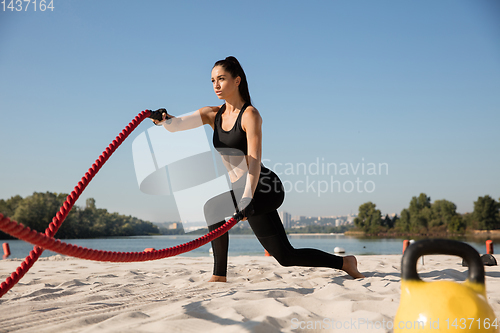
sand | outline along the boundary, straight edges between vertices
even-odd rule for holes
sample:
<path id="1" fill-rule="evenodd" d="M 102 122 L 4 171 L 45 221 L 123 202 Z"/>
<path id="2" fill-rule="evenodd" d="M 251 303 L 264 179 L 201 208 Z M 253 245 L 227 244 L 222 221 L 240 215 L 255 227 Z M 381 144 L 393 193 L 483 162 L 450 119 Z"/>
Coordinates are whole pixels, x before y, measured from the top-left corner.
<path id="1" fill-rule="evenodd" d="M 355 281 L 342 271 L 323 268 L 282 267 L 271 257 L 257 256 L 230 257 L 228 283 L 206 283 L 211 276 L 212 257 L 177 257 L 143 263 L 115 263 L 87 261 L 57 255 L 39 260 L 22 280 L 0 299 L 0 332 L 256 332 L 392 332 L 390 328 L 399 305 L 400 291 L 400 255 L 358 256 L 359 268 L 367 277 Z M 424 265 L 419 264 L 418 272 L 425 281 L 446 280 L 463 281 L 467 276 L 467 268 L 461 266 L 461 258 L 451 256 L 426 256 Z M 500 314 L 500 266 L 485 267 L 488 300 L 496 314 Z M 20 264 L 21 260 L 2 260 L 0 264 L 1 282 Z"/>

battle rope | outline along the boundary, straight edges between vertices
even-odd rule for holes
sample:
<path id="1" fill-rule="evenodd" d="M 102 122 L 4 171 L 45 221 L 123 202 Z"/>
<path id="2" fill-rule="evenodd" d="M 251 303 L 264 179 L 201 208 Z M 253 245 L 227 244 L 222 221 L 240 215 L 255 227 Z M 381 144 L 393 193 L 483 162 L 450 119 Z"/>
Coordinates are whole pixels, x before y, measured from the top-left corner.
<path id="1" fill-rule="evenodd" d="M 65 243 L 53 238 L 81 194 L 100 169 L 114 152 L 137 126 L 150 115 L 150 110 L 145 110 L 138 114 L 112 142 L 92 165 L 68 196 L 58 212 L 43 234 L 12 221 L 0 214 L 0 230 L 36 245 L 21 264 L 0 286 L 0 297 L 10 290 L 28 271 L 38 259 L 45 248 L 58 253 L 70 255 L 85 259 L 108 261 L 138 261 L 153 260 L 175 255 L 189 251 L 203 245 L 225 233 L 240 220 L 233 218 L 219 228 L 206 235 L 195 240 L 172 248 L 150 252 L 122 253 L 88 249 Z M 68 251 L 64 253 L 60 251 Z"/>
<path id="2" fill-rule="evenodd" d="M 225 233 L 236 224 L 237 224 L 240 218 L 236 215 L 230 219 L 223 225 L 217 229 L 199 238 L 183 244 L 174 247 L 148 252 L 116 252 L 90 249 L 63 242 L 61 240 L 46 236 L 46 235 L 9 219 L 0 214 L 0 230 L 22 240 L 33 244 L 48 250 L 61 254 L 89 260 L 115 262 L 136 262 L 160 259 L 173 256 L 190 251 L 204 245 Z"/>

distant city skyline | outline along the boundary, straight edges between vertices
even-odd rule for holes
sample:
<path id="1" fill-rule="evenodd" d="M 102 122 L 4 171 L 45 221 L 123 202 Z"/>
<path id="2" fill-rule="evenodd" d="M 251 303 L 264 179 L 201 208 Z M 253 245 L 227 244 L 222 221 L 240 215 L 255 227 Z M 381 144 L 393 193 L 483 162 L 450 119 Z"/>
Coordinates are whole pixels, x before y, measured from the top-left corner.
<path id="1" fill-rule="evenodd" d="M 280 211 L 279 214 L 281 220 L 285 229 L 287 229 L 291 228 L 292 217 L 291 216 L 288 212 L 284 211 Z"/>

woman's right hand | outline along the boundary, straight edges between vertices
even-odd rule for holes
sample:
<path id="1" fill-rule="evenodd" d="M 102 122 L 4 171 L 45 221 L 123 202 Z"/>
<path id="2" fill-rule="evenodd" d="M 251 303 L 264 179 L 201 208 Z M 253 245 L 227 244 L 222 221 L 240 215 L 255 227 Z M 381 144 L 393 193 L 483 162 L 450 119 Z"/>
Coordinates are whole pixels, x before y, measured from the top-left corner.
<path id="1" fill-rule="evenodd" d="M 178 117 L 173 116 L 167 113 L 167 110 L 163 108 L 155 111 L 150 111 L 149 119 L 150 117 L 155 125 L 162 125 L 170 132 L 174 132 L 187 130 L 199 127 L 205 124 L 209 124 L 213 127 L 213 119 L 216 113 L 219 109 L 219 107 L 205 107 L 196 111 L 191 114 Z M 208 117 L 204 116 L 201 111 L 205 112 L 210 111 L 209 116 L 213 116 L 207 120 Z"/>
<path id="2" fill-rule="evenodd" d="M 155 125 L 159 125 L 168 119 L 172 118 L 173 117 L 169 116 L 167 110 L 164 108 L 162 108 L 155 111 L 150 111 L 150 114 L 149 119 L 150 117 Z"/>

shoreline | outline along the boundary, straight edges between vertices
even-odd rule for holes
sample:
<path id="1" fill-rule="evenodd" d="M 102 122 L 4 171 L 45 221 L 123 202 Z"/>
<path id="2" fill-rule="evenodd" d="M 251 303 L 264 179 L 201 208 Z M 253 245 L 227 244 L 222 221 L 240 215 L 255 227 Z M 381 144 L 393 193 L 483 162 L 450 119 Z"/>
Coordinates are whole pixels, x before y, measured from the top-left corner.
<path id="1" fill-rule="evenodd" d="M 342 233 L 329 233 L 325 232 L 307 233 L 290 233 L 288 228 L 285 233 L 289 236 L 301 235 L 318 236 L 323 235 L 330 236 L 334 235 L 335 236 L 339 235 L 364 238 L 365 237 L 392 238 L 415 237 L 415 238 L 424 237 L 441 237 L 445 238 L 456 237 L 489 238 L 500 239 L 500 230 L 472 230 L 463 234 L 441 233 L 389 233 L 367 234 L 362 231 L 357 231 L 349 230 Z M 205 234 L 202 233 L 189 232 L 191 233 L 175 234 L 159 234 L 143 235 L 121 236 L 86 238 L 77 238 L 77 240 L 108 239 L 130 237 L 134 237 L 138 238 L 142 237 L 165 236 L 187 236 L 197 238 Z M 232 236 L 238 236 L 255 235 L 251 232 L 245 233 L 240 233 L 232 233 Z M 4 239 L 0 239 L 0 243 L 6 242 L 19 239 L 15 238 L 6 238 Z M 76 240 L 73 238 L 66 239 L 60 239 L 63 241 L 70 240 Z"/>
<path id="2" fill-rule="evenodd" d="M 345 233 L 287 233 L 287 236 L 345 236 Z"/>

